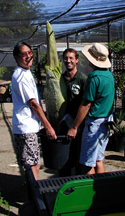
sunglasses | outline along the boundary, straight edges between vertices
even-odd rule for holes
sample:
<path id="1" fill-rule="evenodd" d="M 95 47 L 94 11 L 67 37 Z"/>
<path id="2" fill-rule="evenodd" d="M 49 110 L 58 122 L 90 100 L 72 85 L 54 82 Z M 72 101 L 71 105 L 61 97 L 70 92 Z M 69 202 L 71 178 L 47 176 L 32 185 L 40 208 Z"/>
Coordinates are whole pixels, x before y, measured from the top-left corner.
<path id="1" fill-rule="evenodd" d="M 28 55 L 32 56 L 33 55 L 33 51 L 31 50 L 30 50 L 26 52 L 20 52 L 20 55 L 23 57 L 27 57 L 27 55 Z"/>

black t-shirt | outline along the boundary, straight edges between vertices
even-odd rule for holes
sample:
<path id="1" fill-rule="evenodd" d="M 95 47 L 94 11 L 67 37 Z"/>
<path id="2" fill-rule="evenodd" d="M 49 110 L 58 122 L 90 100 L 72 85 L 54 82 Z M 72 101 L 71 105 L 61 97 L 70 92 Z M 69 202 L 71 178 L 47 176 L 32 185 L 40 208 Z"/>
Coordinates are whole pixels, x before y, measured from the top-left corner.
<path id="1" fill-rule="evenodd" d="M 67 105 L 66 114 L 68 113 L 74 118 L 75 118 L 79 107 L 83 99 L 83 95 L 85 86 L 86 79 L 87 79 L 86 75 L 85 75 L 82 73 L 77 71 L 77 72 L 72 79 L 69 80 L 67 76 L 66 71 L 63 75 L 67 90 Z"/>

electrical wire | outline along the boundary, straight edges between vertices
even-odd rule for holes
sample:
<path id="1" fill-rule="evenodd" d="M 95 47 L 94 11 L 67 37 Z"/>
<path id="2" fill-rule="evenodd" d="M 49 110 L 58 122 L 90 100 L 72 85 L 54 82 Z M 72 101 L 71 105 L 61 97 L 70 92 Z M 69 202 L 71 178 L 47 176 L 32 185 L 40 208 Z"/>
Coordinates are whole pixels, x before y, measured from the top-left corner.
<path id="1" fill-rule="evenodd" d="M 78 3 L 80 0 L 76 0 L 76 2 L 65 12 L 64 12 L 58 16 L 49 21 L 51 23 L 62 16 L 63 16 L 73 9 Z"/>
<path id="2" fill-rule="evenodd" d="M 0 63 L 0 65 L 1 65 L 8 54 L 7 52 Z"/>
<path id="3" fill-rule="evenodd" d="M 75 2 L 69 9 L 58 16 L 51 20 L 50 21 L 51 24 L 54 20 L 56 20 L 62 16 L 66 14 L 70 11 L 77 5 L 80 0 L 76 0 Z M 32 34 L 31 36 L 24 40 L 29 40 L 30 39 L 34 36 L 37 31 L 39 26 L 41 25 L 39 24 L 38 24 L 35 30 Z M 22 41 L 25 39 L 21 40 Z"/>

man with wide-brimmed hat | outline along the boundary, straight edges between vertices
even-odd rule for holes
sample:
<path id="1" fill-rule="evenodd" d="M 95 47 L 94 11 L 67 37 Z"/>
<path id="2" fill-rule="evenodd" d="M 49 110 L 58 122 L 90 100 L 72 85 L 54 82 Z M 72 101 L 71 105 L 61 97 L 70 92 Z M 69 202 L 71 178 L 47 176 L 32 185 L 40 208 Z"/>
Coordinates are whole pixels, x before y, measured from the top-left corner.
<path id="1" fill-rule="evenodd" d="M 114 86 L 114 79 L 111 73 L 108 68 L 110 68 L 111 64 L 108 55 L 109 53 L 107 48 L 104 45 L 97 43 L 90 45 L 86 45 L 82 50 L 82 52 L 86 57 L 89 61 L 89 64 L 93 70 L 89 75 L 87 80 L 85 89 L 83 97 L 83 101 L 80 106 L 76 117 L 70 129 L 67 134 L 67 139 L 71 139 L 76 137 L 78 127 L 85 117 L 85 126 L 82 137 L 80 157 L 80 163 L 82 166 L 82 174 L 88 174 L 101 173 L 105 172 L 104 163 L 103 165 L 104 152 L 106 148 L 109 139 L 108 134 L 108 128 L 106 122 L 111 121 L 113 117 L 114 103 L 114 95 L 115 91 Z"/>

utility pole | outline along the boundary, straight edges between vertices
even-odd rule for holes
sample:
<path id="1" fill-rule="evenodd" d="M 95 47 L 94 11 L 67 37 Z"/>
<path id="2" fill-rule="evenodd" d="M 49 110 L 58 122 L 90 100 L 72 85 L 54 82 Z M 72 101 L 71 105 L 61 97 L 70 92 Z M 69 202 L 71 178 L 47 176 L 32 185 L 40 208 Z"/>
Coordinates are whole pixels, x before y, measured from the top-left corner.
<path id="1" fill-rule="evenodd" d="M 69 48 L 69 35 L 67 35 L 67 48 Z"/>

